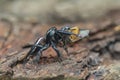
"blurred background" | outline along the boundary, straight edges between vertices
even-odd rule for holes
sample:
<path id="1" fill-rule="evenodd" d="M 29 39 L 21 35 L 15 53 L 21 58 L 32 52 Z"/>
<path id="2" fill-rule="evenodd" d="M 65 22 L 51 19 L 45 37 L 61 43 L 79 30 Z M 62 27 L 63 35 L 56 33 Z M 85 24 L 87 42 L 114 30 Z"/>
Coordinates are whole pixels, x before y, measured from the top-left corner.
<path id="1" fill-rule="evenodd" d="M 18 20 L 34 22 L 40 22 L 41 24 L 52 23 L 58 23 L 75 22 L 87 20 L 96 19 L 104 16 L 111 11 L 115 10 L 119 10 L 120 8 L 120 0 L 89 0 L 91 1 L 85 0 L 33 0 L 35 1 L 31 0 L 0 0 L 0 18 L 8 19 L 12 21 Z"/>

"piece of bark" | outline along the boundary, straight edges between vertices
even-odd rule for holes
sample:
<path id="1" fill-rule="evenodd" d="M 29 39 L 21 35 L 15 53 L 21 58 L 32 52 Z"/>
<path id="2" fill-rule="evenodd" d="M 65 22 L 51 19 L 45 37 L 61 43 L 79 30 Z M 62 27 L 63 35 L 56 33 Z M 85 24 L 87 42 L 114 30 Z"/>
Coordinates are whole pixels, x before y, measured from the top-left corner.
<path id="1" fill-rule="evenodd" d="M 11 73 L 9 74 L 13 73 L 12 68 L 13 67 L 16 65 L 18 65 L 16 64 L 24 60 L 27 54 L 28 54 L 28 50 L 29 49 L 25 50 L 21 52 L 18 52 L 11 55 L 13 56 L 9 56 L 5 55 L 8 57 L 4 58 L 1 58 L 0 62 L 1 60 L 0 65 L 0 70 L 1 74 L 0 75 L 3 74 Z"/>

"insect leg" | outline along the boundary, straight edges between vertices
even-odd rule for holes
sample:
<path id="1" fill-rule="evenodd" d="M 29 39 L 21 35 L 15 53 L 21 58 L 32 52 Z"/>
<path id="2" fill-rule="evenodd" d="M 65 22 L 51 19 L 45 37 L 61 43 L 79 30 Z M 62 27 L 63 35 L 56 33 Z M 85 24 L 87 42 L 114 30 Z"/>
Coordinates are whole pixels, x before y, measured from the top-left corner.
<path id="1" fill-rule="evenodd" d="M 58 61 L 61 62 L 62 60 L 60 51 L 58 50 L 55 43 L 51 41 L 52 48 L 55 50 L 59 59 Z"/>
<path id="2" fill-rule="evenodd" d="M 42 51 L 47 50 L 45 49 L 49 48 L 50 44 L 46 44 L 42 47 L 41 48 L 37 53 L 36 60 L 38 63 L 42 54 Z"/>
<path id="3" fill-rule="evenodd" d="M 63 40 L 63 47 L 67 54 L 67 56 L 68 54 L 69 56 L 68 51 L 66 44 L 66 40 Z"/>

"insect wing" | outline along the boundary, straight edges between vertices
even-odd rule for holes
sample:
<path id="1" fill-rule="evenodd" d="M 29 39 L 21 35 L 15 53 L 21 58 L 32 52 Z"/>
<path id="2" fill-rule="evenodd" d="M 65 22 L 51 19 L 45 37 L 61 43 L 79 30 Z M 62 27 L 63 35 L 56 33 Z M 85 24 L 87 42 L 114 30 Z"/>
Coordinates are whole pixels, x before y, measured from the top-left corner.
<path id="1" fill-rule="evenodd" d="M 79 27 L 76 26 L 76 27 L 72 27 L 72 28 L 70 28 L 70 32 L 72 32 L 73 33 L 76 34 L 76 35 L 72 35 L 69 37 L 72 42 L 75 42 L 86 37 L 89 36 L 90 31 L 85 29 L 79 29 Z M 76 36 L 77 35 L 77 36 Z"/>
<path id="2" fill-rule="evenodd" d="M 75 35 L 72 35 L 69 37 L 72 42 L 78 41 L 80 38 L 77 36 L 75 36 L 79 34 L 80 29 L 77 27 L 72 27 L 71 29 L 70 27 L 70 32 L 75 33 L 73 34 L 77 34 Z"/>
<path id="3" fill-rule="evenodd" d="M 81 39 L 85 38 L 85 37 L 89 36 L 89 32 L 91 32 L 89 30 L 81 29 L 78 35 Z"/>

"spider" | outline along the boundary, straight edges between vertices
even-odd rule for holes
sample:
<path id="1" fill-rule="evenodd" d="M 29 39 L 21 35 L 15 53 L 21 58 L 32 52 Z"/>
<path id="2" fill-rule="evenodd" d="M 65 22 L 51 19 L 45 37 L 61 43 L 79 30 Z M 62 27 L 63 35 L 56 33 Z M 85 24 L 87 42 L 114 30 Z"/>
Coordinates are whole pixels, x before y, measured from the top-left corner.
<path id="1" fill-rule="evenodd" d="M 66 45 L 68 44 L 66 43 L 70 41 L 69 37 L 72 35 L 79 37 L 78 35 L 71 32 L 70 31 L 70 27 L 64 26 L 66 27 L 64 27 L 59 30 L 58 31 L 56 27 L 52 27 L 47 31 L 45 36 L 43 37 L 38 38 L 34 44 L 35 45 L 31 45 L 31 49 L 30 50 L 27 55 L 25 59 L 28 60 L 29 60 L 30 57 L 36 55 L 35 61 L 38 62 L 40 61 L 40 57 L 41 57 L 43 51 L 47 49 L 51 46 L 55 51 L 56 52 L 58 57 L 58 61 L 61 62 L 62 60 L 61 54 L 59 50 L 57 48 L 58 44 L 62 42 L 64 44 L 62 46 L 63 48 L 66 52 L 68 55 L 68 50 Z M 23 47 L 25 48 L 30 47 L 30 46 L 25 46 L 27 47 Z"/>
<path id="2" fill-rule="evenodd" d="M 53 27 L 51 28 L 47 31 L 45 36 L 43 37 L 38 38 L 36 42 L 32 46 L 26 57 L 26 59 L 29 59 L 31 56 L 36 55 L 36 60 L 34 61 L 39 62 L 40 61 L 40 57 L 41 57 L 43 51 L 47 49 L 51 46 L 56 52 L 59 59 L 57 60 L 62 61 L 61 54 L 59 50 L 57 48 L 58 45 L 61 41 L 63 44 L 63 46 L 62 46 L 67 53 L 68 55 L 68 51 L 67 48 L 66 43 L 69 38 L 67 38 L 71 35 L 77 35 L 68 31 L 70 28 L 68 27 L 64 27 L 59 30 L 58 31 L 56 27 Z M 25 45 L 24 48 L 26 48 Z M 29 47 L 31 46 L 26 46 Z M 42 42 L 44 43 L 41 43 Z"/>

